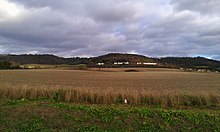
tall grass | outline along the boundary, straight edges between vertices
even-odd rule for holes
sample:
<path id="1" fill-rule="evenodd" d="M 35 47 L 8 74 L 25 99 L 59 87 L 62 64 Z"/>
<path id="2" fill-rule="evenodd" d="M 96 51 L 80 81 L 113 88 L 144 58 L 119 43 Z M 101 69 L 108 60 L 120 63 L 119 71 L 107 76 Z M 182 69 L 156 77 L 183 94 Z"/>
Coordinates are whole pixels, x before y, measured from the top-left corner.
<path id="1" fill-rule="evenodd" d="M 171 94 L 165 94 L 158 91 L 141 91 L 126 89 L 128 90 L 120 90 L 116 91 L 112 89 L 102 90 L 95 89 L 71 88 L 69 87 L 63 88 L 59 86 L 35 86 L 31 87 L 26 85 L 17 87 L 13 86 L 6 86 L 0 89 L 0 98 L 7 99 L 27 99 L 44 98 L 51 99 L 55 101 L 71 102 L 80 103 L 103 104 L 123 104 L 126 98 L 129 104 L 136 105 L 146 105 L 164 107 L 170 107 L 193 106 L 220 106 L 220 96 L 212 94 L 202 93 L 196 95 L 179 93 L 178 92 Z"/>

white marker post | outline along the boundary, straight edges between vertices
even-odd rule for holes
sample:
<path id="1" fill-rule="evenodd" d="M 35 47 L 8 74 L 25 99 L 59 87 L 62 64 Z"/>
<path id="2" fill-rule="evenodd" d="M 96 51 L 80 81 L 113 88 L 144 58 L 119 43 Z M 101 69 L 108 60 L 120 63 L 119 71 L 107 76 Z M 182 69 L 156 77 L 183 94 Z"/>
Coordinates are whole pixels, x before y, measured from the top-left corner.
<path id="1" fill-rule="evenodd" d="M 126 97 L 124 100 L 125 105 L 126 104 L 128 103 Z"/>

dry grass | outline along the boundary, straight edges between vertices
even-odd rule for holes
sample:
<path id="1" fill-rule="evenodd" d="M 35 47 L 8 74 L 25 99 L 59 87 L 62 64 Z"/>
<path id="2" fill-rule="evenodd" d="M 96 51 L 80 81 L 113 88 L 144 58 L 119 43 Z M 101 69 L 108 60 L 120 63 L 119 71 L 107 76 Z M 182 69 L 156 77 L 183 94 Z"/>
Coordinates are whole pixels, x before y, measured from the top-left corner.
<path id="1" fill-rule="evenodd" d="M 156 71 L 151 69 L 137 69 L 143 72 L 122 72 L 123 70 L 117 69 L 118 72 L 79 71 L 69 70 L 24 70 L 4 71 L 0 71 L 0 98 L 9 98 L 14 99 L 29 98 L 52 98 L 59 101 L 90 103 L 103 103 L 107 104 L 116 103 L 123 103 L 123 100 L 126 98 L 130 104 L 138 104 L 157 105 L 167 107 L 189 106 L 220 105 L 220 74 L 212 73 L 196 73 L 182 72 L 175 70 L 160 70 Z"/>

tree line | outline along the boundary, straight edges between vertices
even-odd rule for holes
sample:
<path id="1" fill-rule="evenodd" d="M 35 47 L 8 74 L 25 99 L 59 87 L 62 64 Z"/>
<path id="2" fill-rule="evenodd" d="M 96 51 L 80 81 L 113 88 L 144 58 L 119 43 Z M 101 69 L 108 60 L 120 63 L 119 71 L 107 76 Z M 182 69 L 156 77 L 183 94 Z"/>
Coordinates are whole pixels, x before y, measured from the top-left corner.
<path id="1" fill-rule="evenodd" d="M 20 66 L 12 64 L 14 63 L 4 61 L 2 62 L 0 62 L 0 69 L 19 69 L 20 67 Z"/>

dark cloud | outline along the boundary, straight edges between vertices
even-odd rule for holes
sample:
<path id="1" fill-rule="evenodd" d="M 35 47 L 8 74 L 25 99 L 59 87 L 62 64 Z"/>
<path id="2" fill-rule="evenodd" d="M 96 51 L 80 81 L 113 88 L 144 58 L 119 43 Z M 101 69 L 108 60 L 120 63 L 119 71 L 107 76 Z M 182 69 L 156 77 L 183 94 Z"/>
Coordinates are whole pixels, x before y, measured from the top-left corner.
<path id="1" fill-rule="evenodd" d="M 174 7 L 178 10 L 189 10 L 198 12 L 204 14 L 220 14 L 220 9 L 219 4 L 220 6 L 220 1 L 218 0 L 171 0 L 171 4 L 174 4 Z"/>
<path id="2" fill-rule="evenodd" d="M 220 13 L 217 0 L 210 1 L 206 0 L 200 1 L 178 0 L 172 0 L 168 1 L 162 0 L 158 1 L 150 0 L 149 1 L 141 0 L 136 1 L 130 0 L 107 0 L 104 2 L 101 0 L 76 0 L 72 1 L 68 0 L 45 0 L 41 1 L 37 0 L 1 0 L 0 5 L 0 53 L 50 53 L 62 56 L 94 56 L 104 54 L 110 52 L 118 52 L 137 53 L 152 56 L 197 56 L 197 55 L 209 57 L 220 60 Z"/>
<path id="3" fill-rule="evenodd" d="M 93 17 L 94 19 L 106 22 L 116 22 L 131 21 L 135 20 L 137 16 L 136 16 L 138 12 L 138 5 L 128 1 L 123 1 L 109 0 L 104 2 L 101 0 L 98 0 L 94 1 L 88 1 L 85 5 L 86 10 L 89 16 Z M 97 5 L 99 6 L 97 9 Z"/>

